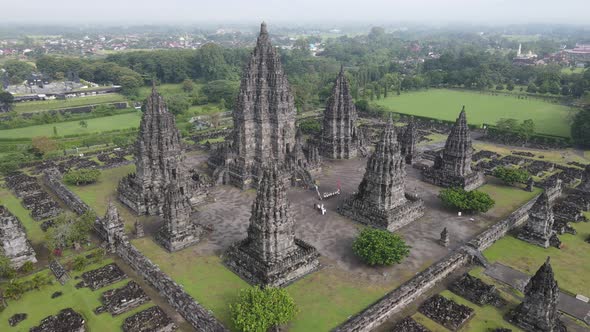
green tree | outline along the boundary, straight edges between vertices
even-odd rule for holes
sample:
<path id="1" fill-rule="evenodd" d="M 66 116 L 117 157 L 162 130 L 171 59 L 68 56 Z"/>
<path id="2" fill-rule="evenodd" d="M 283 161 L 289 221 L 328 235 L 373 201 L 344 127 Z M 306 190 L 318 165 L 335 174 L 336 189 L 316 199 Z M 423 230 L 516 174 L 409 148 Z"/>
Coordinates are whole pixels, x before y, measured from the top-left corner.
<path id="1" fill-rule="evenodd" d="M 494 171 L 494 176 L 500 179 L 505 183 L 509 185 L 516 183 L 525 183 L 530 177 L 530 173 L 523 169 L 508 167 L 497 167 Z"/>
<path id="2" fill-rule="evenodd" d="M 271 328 L 286 324 L 294 318 L 298 311 L 297 307 L 294 301 L 285 289 L 268 287 L 265 288 L 254 287 L 240 290 L 237 302 L 230 305 L 232 319 L 237 329 L 243 332 L 266 332 Z"/>
<path id="3" fill-rule="evenodd" d="M 461 188 L 448 188 L 440 191 L 439 196 L 445 206 L 461 211 L 472 212 L 486 212 L 495 205 L 495 201 L 486 193 L 475 190 L 473 191 L 466 191 Z"/>
<path id="4" fill-rule="evenodd" d="M 83 255 L 80 255 L 76 257 L 73 262 L 72 267 L 75 271 L 81 271 L 89 264 L 89 260 Z"/>
<path id="5" fill-rule="evenodd" d="M 10 259 L 4 254 L 3 250 L 0 249 L 0 278 L 6 279 L 10 279 L 14 277 L 16 275 L 16 271 L 12 268 Z"/>
<path id="6" fill-rule="evenodd" d="M 535 132 L 535 125 L 533 120 L 531 119 L 526 119 L 528 120 L 523 120 L 519 127 L 518 133 L 519 137 L 525 141 L 525 145 L 527 143 L 531 136 L 533 136 Z"/>
<path id="7" fill-rule="evenodd" d="M 531 83 L 527 86 L 527 90 L 525 90 L 529 93 L 536 93 L 538 90 L 537 86 L 533 83 Z"/>
<path id="8" fill-rule="evenodd" d="M 8 60 L 3 63 L 2 68 L 5 70 L 11 84 L 19 84 L 26 80 L 36 69 L 30 64 L 24 61 L 16 60 Z"/>
<path id="9" fill-rule="evenodd" d="M 400 263 L 403 259 L 409 255 L 410 249 L 411 247 L 407 245 L 399 235 L 390 233 L 389 231 L 376 229 L 368 227 L 362 230 L 360 234 L 355 240 L 352 247 L 354 253 L 362 259 L 366 263 L 372 266 L 379 265 L 390 265 Z"/>
<path id="10" fill-rule="evenodd" d="M 20 267 L 20 271 L 23 273 L 29 273 L 34 270 L 34 266 L 33 262 L 29 261 L 27 261 Z"/>
<path id="11" fill-rule="evenodd" d="M 170 112 L 176 115 L 182 114 L 186 112 L 190 108 L 191 104 L 190 99 L 186 95 L 180 94 L 176 94 L 165 97 L 166 103 Z"/>
<path id="12" fill-rule="evenodd" d="M 53 134 L 56 138 L 58 135 L 58 131 L 56 126 L 53 126 Z"/>
<path id="13" fill-rule="evenodd" d="M 506 89 L 509 91 L 513 91 L 515 88 L 515 86 L 513 82 L 511 81 L 510 80 L 507 84 Z"/>
<path id="14" fill-rule="evenodd" d="M 581 147 L 590 148 L 590 107 L 587 107 L 576 114 L 572 123 L 571 128 L 572 137 L 575 143 Z"/>
<path id="15" fill-rule="evenodd" d="M 193 92 L 194 88 L 194 84 L 192 80 L 188 79 L 185 79 L 182 83 L 182 90 L 187 93 L 192 92 Z"/>
<path id="16" fill-rule="evenodd" d="M 502 118 L 496 121 L 496 129 L 507 132 L 514 132 L 518 130 L 518 122 L 516 119 L 508 118 Z"/>
<path id="17" fill-rule="evenodd" d="M 87 121 L 83 120 L 79 121 L 79 123 L 80 127 L 85 128 L 89 127 L 88 126 L 88 125 Z"/>

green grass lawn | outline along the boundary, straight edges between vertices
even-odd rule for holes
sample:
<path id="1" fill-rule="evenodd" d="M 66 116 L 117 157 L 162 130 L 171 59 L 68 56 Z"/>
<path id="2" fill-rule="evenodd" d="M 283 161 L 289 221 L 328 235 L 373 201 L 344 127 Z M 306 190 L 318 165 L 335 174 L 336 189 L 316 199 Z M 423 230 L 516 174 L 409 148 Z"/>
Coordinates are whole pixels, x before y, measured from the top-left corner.
<path id="1" fill-rule="evenodd" d="M 102 293 L 107 290 L 123 286 L 131 279 L 127 279 L 95 291 L 86 288 L 76 289 L 74 285 L 80 281 L 73 279 L 76 275 L 81 275 L 84 271 L 73 273 L 72 278 L 63 286 L 54 279 L 54 283 L 39 290 L 34 290 L 26 293 L 18 300 L 8 300 L 8 307 L 0 315 L 0 331 L 8 332 L 27 331 L 32 327 L 38 325 L 42 319 L 50 315 L 56 315 L 61 309 L 70 308 L 83 315 L 89 332 L 110 331 L 121 331 L 121 326 L 125 318 L 154 305 L 151 301 L 129 312 L 113 317 L 108 313 L 103 313 L 99 315 L 94 314 L 93 310 L 101 304 L 99 299 Z M 26 313 L 29 317 L 15 327 L 10 327 L 7 320 L 16 313 Z M 85 271 L 94 269 L 113 262 L 105 258 L 101 263 L 88 266 Z M 51 299 L 51 295 L 58 290 L 64 294 L 56 299 Z M 38 273 L 50 273 L 48 268 Z"/>
<path id="2" fill-rule="evenodd" d="M 490 181 L 491 178 L 488 178 L 489 182 L 477 189 L 486 193 L 496 202 L 496 205 L 486 213 L 501 218 L 506 216 L 514 211 L 523 204 L 542 192 L 541 189 L 535 187 L 533 192 L 529 192 L 515 187 L 495 183 Z"/>
<path id="3" fill-rule="evenodd" d="M 487 150 L 495 152 L 502 155 L 510 155 L 512 151 L 531 152 L 535 154 L 535 157 L 526 157 L 529 159 L 533 159 L 557 163 L 571 167 L 571 165 L 567 165 L 568 162 L 577 162 L 585 164 L 590 163 L 590 151 L 586 151 L 584 154 L 578 152 L 571 148 L 555 150 L 538 150 L 522 148 L 516 148 L 486 143 L 474 143 L 474 148 L 477 150 Z"/>
<path id="4" fill-rule="evenodd" d="M 551 247 L 546 249 L 528 243 L 511 236 L 506 236 L 499 240 L 484 252 L 484 256 L 491 262 L 498 262 L 524 272 L 528 274 L 533 275 L 544 262 L 547 256 L 551 256 L 551 263 L 560 288 L 574 294 L 581 294 L 589 296 L 590 292 L 588 286 L 590 283 L 590 255 L 588 255 L 588 243 L 583 241 L 590 235 L 590 223 L 572 223 L 572 225 L 577 231 L 577 235 L 564 234 L 559 236 L 563 244 L 561 249 Z"/>
<path id="5" fill-rule="evenodd" d="M 53 136 L 53 127 L 57 127 L 58 135 L 60 136 L 91 133 L 121 129 L 134 128 L 139 127 L 141 117 L 141 113 L 128 113 L 84 120 L 87 122 L 87 129 L 80 126 L 79 121 L 72 121 L 32 126 L 21 128 L 0 130 L 0 138 L 30 138 L 38 136 L 45 136 L 49 137 Z"/>
<path id="6" fill-rule="evenodd" d="M 11 192 L 6 188 L 0 188 L 0 205 L 4 205 L 8 210 L 20 220 L 23 225 L 25 229 L 27 234 L 27 238 L 34 244 L 39 245 L 44 241 L 45 237 L 45 233 L 41 230 L 40 226 L 41 222 L 34 221 L 29 212 L 21 204 L 20 200 Z"/>
<path id="7" fill-rule="evenodd" d="M 161 95 L 166 96 L 176 94 L 191 94 L 183 91 L 181 82 L 177 84 L 169 83 L 167 84 L 162 84 L 157 86 L 157 90 Z M 148 86 L 144 86 L 139 89 L 139 94 L 140 98 L 144 99 L 148 97 L 152 90 L 152 85 Z M 194 87 L 193 91 L 199 91 L 203 84 L 197 83 L 198 82 L 193 82 Z"/>
<path id="8" fill-rule="evenodd" d="M 328 331 L 343 322 L 350 316 L 360 311 L 383 296 L 398 285 L 380 286 L 360 280 L 349 280 L 347 276 L 331 268 L 326 268 L 304 278 L 287 287 L 288 291 L 294 299 L 301 311 L 289 327 L 289 331 Z M 132 240 L 134 244 L 148 257 L 175 280 L 184 287 L 186 291 L 207 308 L 228 327 L 233 326 L 229 309 L 229 304 L 235 301 L 240 289 L 250 287 L 247 283 L 225 267 L 218 256 L 198 256 L 190 248 L 170 255 L 150 238 Z"/>
<path id="9" fill-rule="evenodd" d="M 58 100 L 36 101 L 17 103 L 14 104 L 14 110 L 19 113 L 41 111 L 59 109 L 81 106 L 117 102 L 122 102 L 127 100 L 123 95 L 117 94 L 103 94 L 105 95 L 88 96 L 86 97 L 72 98 L 64 100 Z"/>
<path id="10" fill-rule="evenodd" d="M 454 121 L 460 112 L 462 105 L 466 106 L 468 123 L 478 125 L 485 123 L 494 124 L 501 118 L 512 118 L 520 120 L 530 119 L 534 120 L 537 132 L 542 133 L 570 137 L 569 121 L 575 110 L 565 106 L 550 103 L 535 99 L 518 99 L 512 96 L 495 96 L 473 92 L 442 89 L 431 89 L 427 91 L 412 92 L 375 101 L 376 104 L 384 106 L 389 110 L 401 113 L 423 116 Z"/>

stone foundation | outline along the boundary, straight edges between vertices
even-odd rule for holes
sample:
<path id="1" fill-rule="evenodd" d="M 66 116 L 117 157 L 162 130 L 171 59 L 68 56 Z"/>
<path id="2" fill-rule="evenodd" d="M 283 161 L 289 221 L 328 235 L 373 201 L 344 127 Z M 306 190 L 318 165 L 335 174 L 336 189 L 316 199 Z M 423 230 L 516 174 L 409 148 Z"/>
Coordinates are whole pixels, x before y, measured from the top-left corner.
<path id="1" fill-rule="evenodd" d="M 57 315 L 44 318 L 41 322 L 39 326 L 32 327 L 29 331 L 32 332 L 86 332 L 84 317 L 70 308 L 67 308 L 60 311 Z"/>
<path id="2" fill-rule="evenodd" d="M 104 292 L 101 297 L 102 306 L 97 307 L 94 311 L 97 314 L 107 311 L 113 316 L 115 316 L 124 313 L 140 306 L 150 300 L 149 298 L 140 286 L 134 281 L 130 281 L 125 286 Z"/>
<path id="3" fill-rule="evenodd" d="M 125 319 L 123 326 L 123 332 L 170 332 L 174 331 L 178 328 L 171 319 L 164 312 L 160 307 L 156 306 L 140 312 Z"/>
<path id="4" fill-rule="evenodd" d="M 483 172 L 479 172 L 475 171 L 464 176 L 455 176 L 440 169 L 436 169 L 431 167 L 423 171 L 422 173 L 424 181 L 445 188 L 462 188 L 468 191 L 474 190 L 481 186 L 485 183 L 485 178 Z"/>
<path id="5" fill-rule="evenodd" d="M 422 199 L 406 194 L 406 202 L 388 211 L 383 211 L 367 206 L 361 201 L 352 196 L 344 201 L 338 209 L 338 212 L 344 216 L 352 219 L 363 224 L 377 228 L 384 229 L 392 232 L 423 216 L 424 214 L 424 203 Z"/>
<path id="6" fill-rule="evenodd" d="M 167 228 L 163 227 L 160 230 L 156 235 L 155 240 L 167 250 L 170 252 L 173 252 L 181 250 L 195 244 L 199 242 L 202 234 L 202 228 L 198 226 L 193 224 L 189 228 L 182 232 L 179 232 L 175 234 L 168 232 Z"/>
<path id="7" fill-rule="evenodd" d="M 249 283 L 255 285 L 278 287 L 283 287 L 312 272 L 319 268 L 319 254 L 315 248 L 300 239 L 294 239 L 297 249 L 283 260 L 275 263 L 266 264 L 261 260 L 254 256 L 251 250 L 249 250 L 249 240 L 246 239 L 231 246 L 225 255 L 224 259 L 225 265 Z"/>

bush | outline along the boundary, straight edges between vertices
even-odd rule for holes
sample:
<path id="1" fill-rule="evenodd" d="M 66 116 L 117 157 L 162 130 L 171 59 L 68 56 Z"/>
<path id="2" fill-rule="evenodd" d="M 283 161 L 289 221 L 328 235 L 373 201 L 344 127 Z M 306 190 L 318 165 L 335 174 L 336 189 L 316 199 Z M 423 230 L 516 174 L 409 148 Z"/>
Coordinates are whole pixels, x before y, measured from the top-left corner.
<path id="1" fill-rule="evenodd" d="M 33 271 L 34 267 L 34 265 L 31 261 L 27 261 L 21 266 L 20 271 L 25 274 Z"/>
<path id="2" fill-rule="evenodd" d="M 90 184 L 96 182 L 100 175 L 100 171 L 96 169 L 79 169 L 75 170 L 70 170 L 64 175 L 63 179 L 67 184 L 74 185 L 83 185 Z"/>
<path id="3" fill-rule="evenodd" d="M 6 256 L 5 256 L 4 252 L 0 249 L 0 278 L 9 279 L 13 278 L 16 274 L 16 271 L 12 268 L 10 259 Z"/>
<path id="4" fill-rule="evenodd" d="M 293 319 L 298 311 L 297 307 L 294 301 L 285 289 L 268 287 L 266 288 L 253 287 L 246 289 L 242 289 L 239 294 L 239 300 L 234 304 L 230 305 L 232 319 L 237 329 L 244 332 L 266 332 L 269 328 L 279 326 L 287 323 Z"/>
<path id="5" fill-rule="evenodd" d="M 90 262 L 89 261 L 84 255 L 79 255 L 81 256 L 78 256 L 74 259 L 72 267 L 74 271 L 80 271 L 84 269 Z"/>
<path id="6" fill-rule="evenodd" d="M 448 207 L 462 211 L 471 212 L 486 212 L 494 206 L 495 202 L 488 194 L 476 190 L 472 191 L 466 191 L 461 188 L 447 188 L 449 189 L 444 189 L 439 193 L 439 197 L 447 207 Z"/>
<path id="7" fill-rule="evenodd" d="M 389 231 L 370 228 L 365 228 L 355 240 L 352 247 L 355 254 L 361 258 L 366 263 L 372 266 L 379 265 L 390 265 L 400 263 L 403 259 L 409 255 L 409 250 L 411 247 L 407 245 L 399 235 L 390 233 Z"/>
<path id="8" fill-rule="evenodd" d="M 578 145 L 586 148 L 590 147 L 590 108 L 587 108 L 578 112 L 575 116 L 571 126 L 571 131 L 574 142 Z"/>
<path id="9" fill-rule="evenodd" d="M 299 127 L 304 134 L 316 134 L 320 132 L 322 128 L 322 126 L 319 120 L 315 119 L 306 119 L 308 120 L 304 120 L 299 123 Z"/>
<path id="10" fill-rule="evenodd" d="M 494 176 L 500 179 L 505 183 L 509 185 L 516 183 L 526 183 L 530 177 L 530 173 L 523 169 L 507 167 L 499 167 L 494 170 Z"/>

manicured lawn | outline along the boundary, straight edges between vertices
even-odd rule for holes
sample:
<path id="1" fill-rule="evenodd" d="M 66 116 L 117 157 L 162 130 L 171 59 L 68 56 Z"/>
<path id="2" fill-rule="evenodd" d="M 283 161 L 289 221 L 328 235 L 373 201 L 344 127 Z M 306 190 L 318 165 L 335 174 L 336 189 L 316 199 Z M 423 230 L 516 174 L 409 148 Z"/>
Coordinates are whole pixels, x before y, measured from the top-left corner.
<path id="1" fill-rule="evenodd" d="M 484 252 L 484 256 L 491 262 L 498 262 L 527 273 L 533 275 L 549 255 L 553 269 L 560 288 L 574 294 L 581 294 L 589 296 L 590 292 L 588 286 L 590 283 L 590 255 L 588 255 L 588 250 L 589 244 L 583 241 L 590 235 L 590 223 L 580 223 L 572 223 L 572 225 L 577 231 L 577 235 L 564 234 L 559 236 L 564 246 L 560 249 L 551 247 L 546 249 L 528 243 L 520 240 L 512 236 L 506 236 L 499 240 Z"/>
<path id="2" fill-rule="evenodd" d="M 117 198 L 117 189 L 119 181 L 125 176 L 135 170 L 135 165 L 132 164 L 124 166 L 105 170 L 101 170 L 101 174 L 97 182 L 93 184 L 82 186 L 68 185 L 68 187 L 93 209 L 98 215 L 102 216 L 106 211 L 109 199 L 113 200 L 117 206 L 118 210 L 126 225 L 126 229 L 130 231 L 136 219 L 143 219 L 147 217 L 137 217 L 128 209 L 124 207 Z"/>
<path id="3" fill-rule="evenodd" d="M 535 187 L 533 192 L 529 192 L 515 187 L 489 182 L 476 190 L 478 190 L 487 193 L 496 202 L 495 206 L 486 213 L 502 218 L 511 213 L 523 204 L 542 192 L 541 189 Z M 488 178 L 489 181 L 492 178 Z"/>
<path id="4" fill-rule="evenodd" d="M 347 276 L 331 268 L 327 268 L 310 275 L 287 287 L 288 292 L 292 295 L 300 310 L 297 316 L 290 326 L 289 331 L 328 331 L 344 321 L 350 316 L 360 311 L 398 285 L 379 286 L 365 281 L 349 280 Z M 176 281 L 184 286 L 185 290 L 212 312 L 219 319 L 228 327 L 232 327 L 229 304 L 235 301 L 240 289 L 249 287 L 247 283 L 225 267 L 218 256 L 198 256 L 191 248 L 171 254 L 167 253 L 150 238 L 132 240 L 138 248 Z"/>
<path id="5" fill-rule="evenodd" d="M 25 228 L 27 235 L 27 237 L 32 243 L 37 245 L 42 243 L 45 238 L 45 233 L 41 230 L 40 226 L 41 222 L 34 221 L 29 212 L 21 204 L 20 200 L 11 192 L 6 188 L 0 188 L 0 205 L 4 205 L 9 211 L 19 219 Z"/>
<path id="6" fill-rule="evenodd" d="M 15 103 L 14 109 L 19 113 L 28 112 L 32 112 L 50 110 L 67 108 L 80 106 L 106 103 L 121 102 L 126 101 L 125 97 L 119 94 L 103 94 L 105 95 L 89 96 L 85 97 L 73 98 L 62 100 L 33 101 L 29 102 Z"/>
<path id="7" fill-rule="evenodd" d="M 431 89 L 427 91 L 412 92 L 375 101 L 375 103 L 383 106 L 389 110 L 401 113 L 454 121 L 460 112 L 462 105 L 466 106 L 468 123 L 476 125 L 484 123 L 494 124 L 501 118 L 514 118 L 520 120 L 531 119 L 535 120 L 536 132 L 569 137 L 570 135 L 569 120 L 575 111 L 565 106 L 550 103 L 535 99 L 518 99 L 514 96 L 494 96 L 482 93 L 441 89 Z"/>
<path id="8" fill-rule="evenodd" d="M 43 136 L 52 137 L 54 133 L 52 128 L 55 126 L 60 136 L 100 132 L 120 129 L 135 128 L 139 127 L 141 116 L 139 112 L 135 113 L 129 113 L 91 119 L 85 120 L 87 123 L 87 129 L 80 126 L 79 121 L 72 121 L 32 126 L 21 128 L 0 130 L 0 138 L 30 138 L 38 136 Z"/>
<path id="9" fill-rule="evenodd" d="M 83 315 L 89 331 L 121 331 L 121 326 L 125 318 L 154 305 L 153 302 L 149 302 L 127 313 L 114 317 L 107 313 L 103 313 L 99 315 L 94 314 L 93 310 L 101 304 L 99 298 L 104 291 L 125 285 L 131 279 L 127 279 L 95 291 L 85 288 L 76 289 L 74 285 L 80 281 L 73 278 L 83 273 L 84 271 L 72 273 L 70 280 L 63 286 L 54 279 L 54 283 L 39 290 L 34 290 L 26 293 L 18 300 L 8 300 L 8 307 L 0 315 L 0 331 L 10 332 L 27 331 L 32 327 L 38 325 L 42 319 L 50 315 L 56 315 L 61 309 L 72 308 L 77 312 Z M 9 327 L 8 318 L 17 313 L 26 313 L 29 317 L 15 327 Z M 100 267 L 112 262 L 106 258 L 103 262 L 87 267 L 86 271 Z M 62 296 L 51 300 L 51 295 L 58 291 L 63 292 Z M 50 273 L 48 268 L 38 273 Z"/>
<path id="10" fill-rule="evenodd" d="M 557 163 L 572 167 L 572 165 L 567 165 L 568 162 L 577 162 L 585 164 L 590 163 L 590 152 L 588 151 L 582 154 L 571 148 L 556 150 L 538 150 L 522 148 L 515 148 L 507 146 L 498 145 L 478 142 L 473 144 L 476 150 L 487 150 L 495 152 L 502 155 L 510 155 L 512 151 L 530 152 L 536 155 L 533 157 L 526 157 L 529 159 L 533 159 Z"/>

